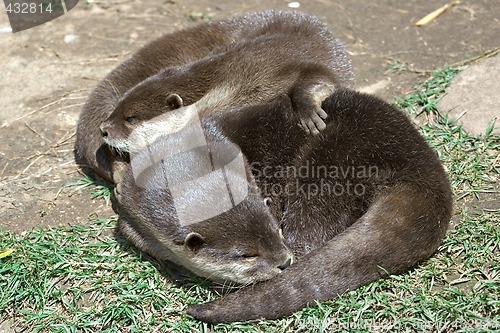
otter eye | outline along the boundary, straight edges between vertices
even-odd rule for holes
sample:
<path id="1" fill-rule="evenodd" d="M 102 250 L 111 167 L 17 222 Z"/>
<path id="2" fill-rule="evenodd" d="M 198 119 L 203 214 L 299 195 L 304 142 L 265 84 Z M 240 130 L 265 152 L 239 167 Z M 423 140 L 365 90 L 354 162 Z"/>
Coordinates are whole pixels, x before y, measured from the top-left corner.
<path id="1" fill-rule="evenodd" d="M 272 203 L 272 199 L 268 197 L 264 198 L 264 203 L 268 206 L 270 206 Z"/>
<path id="2" fill-rule="evenodd" d="M 259 256 L 256 254 L 243 254 L 242 257 L 248 259 L 256 258 Z"/>
<path id="3" fill-rule="evenodd" d="M 129 123 L 131 123 L 135 121 L 136 119 L 135 117 L 131 116 L 128 117 L 124 120 Z"/>

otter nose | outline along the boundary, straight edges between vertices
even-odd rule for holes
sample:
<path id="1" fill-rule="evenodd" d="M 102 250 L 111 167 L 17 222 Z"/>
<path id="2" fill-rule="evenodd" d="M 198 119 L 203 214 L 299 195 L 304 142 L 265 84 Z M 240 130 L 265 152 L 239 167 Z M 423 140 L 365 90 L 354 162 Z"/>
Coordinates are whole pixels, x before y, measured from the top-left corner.
<path id="1" fill-rule="evenodd" d="M 289 267 L 291 263 L 291 258 L 289 258 L 285 263 L 277 267 L 280 269 L 283 270 Z"/>
<path id="2" fill-rule="evenodd" d="M 100 126 L 100 132 L 102 137 L 105 138 L 108 136 L 107 127 L 105 123 L 102 123 Z"/>

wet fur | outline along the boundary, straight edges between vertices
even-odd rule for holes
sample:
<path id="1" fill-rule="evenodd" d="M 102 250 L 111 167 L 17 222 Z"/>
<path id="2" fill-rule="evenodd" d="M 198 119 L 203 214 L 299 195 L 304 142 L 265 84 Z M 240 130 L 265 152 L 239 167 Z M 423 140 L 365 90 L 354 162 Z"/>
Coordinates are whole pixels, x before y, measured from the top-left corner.
<path id="1" fill-rule="evenodd" d="M 250 108 L 232 118 L 227 114 L 217 119 L 222 132 L 241 147 L 249 162 L 255 166 L 254 176 L 261 191 L 269 183 L 283 183 L 303 185 L 320 184 L 322 177 L 312 177 L 259 177 L 259 167 L 285 165 L 312 170 L 313 166 L 333 166 L 346 169 L 350 167 L 376 166 L 378 171 L 369 177 L 343 176 L 331 178 L 328 182 L 346 185 L 348 181 L 363 184 L 366 190 L 363 195 L 312 195 L 307 199 L 303 193 L 280 194 L 273 196 L 273 211 L 281 226 L 288 246 L 292 248 L 298 261 L 274 278 L 243 289 L 212 302 L 189 306 L 188 313 L 200 320 L 212 323 L 242 321 L 262 318 L 273 319 L 288 315 L 307 306 L 314 306 L 314 301 L 324 301 L 385 276 L 403 272 L 432 255 L 444 237 L 451 214 L 451 192 L 447 177 L 436 155 L 404 115 L 392 106 L 374 97 L 345 90 L 336 92 L 323 103 L 323 109 L 328 112 L 327 127 L 319 136 L 305 137 L 288 117 L 292 106 L 287 98 L 268 106 L 270 110 L 259 107 Z"/>

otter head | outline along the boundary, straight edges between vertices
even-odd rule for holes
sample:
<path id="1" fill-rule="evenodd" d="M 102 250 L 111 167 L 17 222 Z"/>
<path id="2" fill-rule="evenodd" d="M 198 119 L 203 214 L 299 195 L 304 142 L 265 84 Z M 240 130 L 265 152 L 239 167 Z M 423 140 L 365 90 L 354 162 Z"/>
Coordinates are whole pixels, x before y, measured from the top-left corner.
<path id="1" fill-rule="evenodd" d="M 180 187 L 184 192 L 178 194 L 174 184 L 171 189 L 177 219 L 185 235 L 184 242 L 173 251 L 182 259 L 182 265 L 198 275 L 219 282 L 234 282 L 240 284 L 248 284 L 269 279 L 275 276 L 292 263 L 293 254 L 286 244 L 277 221 L 271 212 L 268 199 L 263 199 L 251 173 L 250 167 L 237 146 L 226 140 L 208 143 L 211 153 L 211 157 L 215 170 L 189 182 L 189 187 Z M 169 169 L 173 169 L 173 165 L 169 164 Z M 170 178 L 175 182 L 173 174 Z"/>
<path id="2" fill-rule="evenodd" d="M 219 131 L 216 123 L 204 119 L 201 123 L 195 124 L 173 134 L 163 135 L 163 129 L 156 141 L 139 152 L 130 154 L 130 167 L 123 181 L 120 204 L 121 209 L 134 222 L 127 225 L 136 232 L 128 232 L 129 238 L 160 260 L 168 260 L 184 267 L 198 275 L 215 281 L 247 284 L 272 278 L 291 264 L 293 256 L 282 235 L 277 221 L 271 212 L 268 199 L 262 197 L 253 177 L 251 167 L 239 147 Z M 121 230 L 126 230 L 125 222 Z"/>
<path id="3" fill-rule="evenodd" d="M 259 195 L 251 194 L 242 202 L 230 210 L 211 219 L 191 225 L 182 245 L 178 249 L 183 259 L 183 265 L 197 275 L 222 283 L 231 282 L 244 285 L 270 279 L 279 274 L 293 262 L 293 254 L 286 244 L 276 219 L 272 216 L 266 203 Z"/>
<path id="4" fill-rule="evenodd" d="M 163 119 L 156 119 L 170 111 L 182 109 L 183 105 L 183 100 L 178 94 L 172 93 L 163 87 L 157 82 L 145 80 L 135 87 L 128 91 L 118 103 L 113 111 L 105 121 L 100 126 L 101 135 L 104 141 L 110 146 L 115 148 L 119 151 L 128 152 L 135 146 L 130 142 L 129 137 L 136 130 L 140 130 L 146 122 L 159 128 L 154 131 L 159 134 Z"/>
<path id="5" fill-rule="evenodd" d="M 129 217 L 133 217 L 134 222 L 128 224 L 121 221 L 120 229 L 132 242 L 158 259 L 170 261 L 184 267 L 199 276 L 225 285 L 229 282 L 244 285 L 273 278 L 293 263 L 293 254 L 287 245 L 277 221 L 270 211 L 268 199 L 262 198 L 255 186 L 248 184 L 247 180 L 228 169 L 227 179 L 232 179 L 230 186 L 233 190 L 241 186 L 250 186 L 244 198 L 232 207 L 219 213 L 209 214 L 210 218 L 200 219 L 195 218 L 224 201 L 223 194 L 215 197 L 209 189 L 221 184 L 220 180 L 210 177 L 203 178 L 199 187 L 188 186 L 184 193 L 176 193 L 175 188 L 153 188 L 153 184 L 160 185 L 161 179 L 157 176 L 148 183 L 143 180 L 134 179 L 133 173 L 130 169 L 124 182 L 120 215 L 126 212 Z M 195 223 L 186 222 L 185 216 L 197 219 Z M 202 204 L 197 210 L 195 205 Z"/>

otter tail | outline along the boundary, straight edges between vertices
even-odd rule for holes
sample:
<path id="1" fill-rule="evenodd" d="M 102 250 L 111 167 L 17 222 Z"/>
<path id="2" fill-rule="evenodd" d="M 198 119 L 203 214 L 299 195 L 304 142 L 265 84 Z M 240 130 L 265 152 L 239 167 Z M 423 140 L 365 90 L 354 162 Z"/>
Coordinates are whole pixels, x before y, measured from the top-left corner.
<path id="1" fill-rule="evenodd" d="M 201 321 L 213 323 L 244 321 L 263 318 L 274 319 L 289 315 L 307 306 L 314 306 L 315 301 L 325 301 L 390 274 L 400 273 L 432 255 L 439 245 L 446 231 L 451 214 L 451 195 L 447 181 L 443 179 L 431 184 L 401 183 L 385 189 L 379 193 L 365 214 L 342 233 L 314 251 L 273 279 L 242 289 L 219 300 L 203 304 L 191 305 L 186 312 Z"/>

